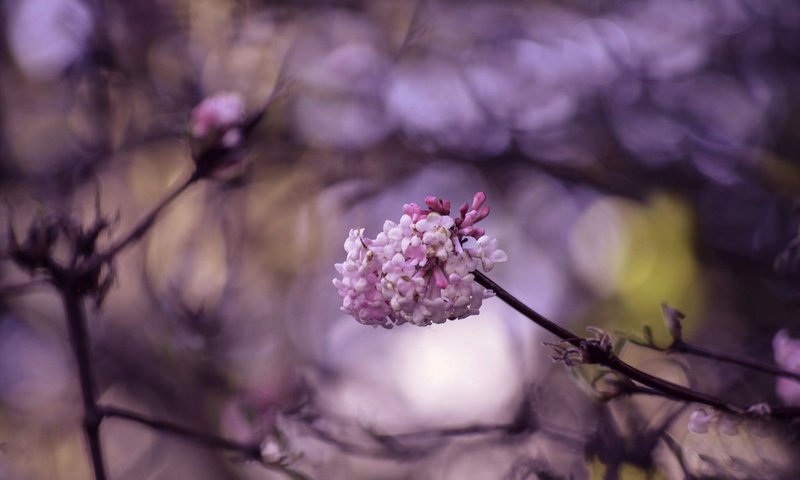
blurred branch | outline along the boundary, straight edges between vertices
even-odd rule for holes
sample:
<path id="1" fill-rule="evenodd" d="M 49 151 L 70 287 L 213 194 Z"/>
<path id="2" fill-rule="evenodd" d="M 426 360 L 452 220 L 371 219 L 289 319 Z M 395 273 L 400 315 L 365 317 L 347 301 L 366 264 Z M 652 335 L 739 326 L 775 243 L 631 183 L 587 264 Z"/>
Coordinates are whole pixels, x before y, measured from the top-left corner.
<path id="1" fill-rule="evenodd" d="M 517 311 L 559 338 L 567 344 L 574 346 L 585 357 L 584 362 L 599 364 L 609 368 L 653 390 L 650 394 L 657 392 L 662 396 L 678 401 L 700 403 L 730 414 L 742 414 L 748 411 L 747 407 L 738 406 L 720 398 L 705 394 L 684 386 L 670 382 L 642 371 L 625 362 L 618 357 L 609 349 L 605 349 L 602 345 L 590 339 L 585 339 L 554 323 L 526 305 L 490 279 L 484 274 L 476 270 L 473 273 L 477 282 L 484 287 L 493 291 L 495 295 Z M 800 408 L 768 405 L 771 417 L 800 417 Z"/>
<path id="2" fill-rule="evenodd" d="M 0 286 L 0 298 L 4 298 L 13 296 L 26 294 L 26 293 L 39 287 L 49 285 L 49 279 L 37 279 L 24 283 Z"/>
<path id="3" fill-rule="evenodd" d="M 113 259 L 117 253 L 143 236 L 153 224 L 161 211 L 202 176 L 195 173 L 165 198 L 130 232 L 103 253 L 96 252 L 96 238 L 110 224 L 101 216 L 99 194 L 96 203 L 97 215 L 93 225 L 86 230 L 64 218 L 43 218 L 31 225 L 27 240 L 20 245 L 11 225 L 9 229 L 9 244 L 5 253 L 21 267 L 32 273 L 43 272 L 49 276 L 45 279 L 35 279 L 23 284 L 0 288 L 0 296 L 18 294 L 45 283 L 51 283 L 58 292 L 63 304 L 71 347 L 76 362 L 83 407 L 83 426 L 88 445 L 95 480 L 104 480 L 108 479 L 104 463 L 102 443 L 100 437 L 100 426 L 104 415 L 97 403 L 96 386 L 93 372 L 85 307 L 86 298 L 93 294 L 99 305 L 113 281 L 113 268 L 102 275 L 102 267 Z M 72 246 L 71 261 L 66 265 L 61 265 L 54 256 L 53 247 L 60 235 Z"/>
<path id="4" fill-rule="evenodd" d="M 91 270 L 98 267 L 104 263 L 109 261 L 124 249 L 142 237 L 151 228 L 162 211 L 192 185 L 203 177 L 196 171 L 174 190 L 158 203 L 146 216 L 141 219 L 133 229 L 113 244 L 104 252 L 98 253 L 87 266 L 85 270 Z"/>
<path id="5" fill-rule="evenodd" d="M 714 360 L 723 363 L 733 364 L 772 375 L 786 377 L 800 382 L 800 374 L 777 367 L 767 362 L 746 358 L 741 358 L 730 354 L 712 350 L 681 340 L 673 342 L 667 349 L 651 343 L 635 341 L 633 343 L 639 346 L 652 350 L 668 354 L 677 353 L 689 355 Z"/>
<path id="6" fill-rule="evenodd" d="M 90 355 L 83 296 L 79 294 L 73 283 L 72 278 L 59 279 L 57 286 L 63 301 L 67 319 L 67 324 L 73 352 L 77 362 L 81 392 L 84 409 L 83 425 L 89 445 L 90 454 L 96 480 L 103 480 L 107 478 L 103 461 L 102 447 L 99 433 L 99 429 L 102 418 L 96 402 L 95 383 L 92 372 Z"/>
<path id="7" fill-rule="evenodd" d="M 439 447 L 446 445 L 441 442 L 434 442 L 434 445 L 428 444 L 413 447 L 409 445 L 424 440 L 441 440 L 449 438 L 496 433 L 509 432 L 514 431 L 516 423 L 492 425 L 473 425 L 462 427 L 436 429 L 396 434 L 385 434 L 368 429 L 364 431 L 375 443 L 374 447 L 352 442 L 340 438 L 319 425 L 312 418 L 300 417 L 305 426 L 316 438 L 337 448 L 346 454 L 378 458 L 401 458 L 410 459 L 424 457 L 431 454 Z"/>
<path id="8" fill-rule="evenodd" d="M 151 418 L 135 412 L 111 406 L 99 406 L 99 412 L 103 417 L 121 419 L 147 426 L 152 429 L 186 438 L 194 442 L 208 447 L 240 453 L 245 459 L 250 460 L 264 461 L 260 445 L 256 443 L 244 443 L 190 429 L 173 422 Z"/>
<path id="9" fill-rule="evenodd" d="M 340 418 L 333 414 L 316 410 L 308 410 L 309 405 L 294 413 L 287 413 L 306 428 L 315 438 L 335 447 L 344 453 L 359 456 L 390 459 L 418 459 L 431 455 L 440 447 L 447 445 L 446 440 L 454 438 L 499 434 L 511 436 L 528 435 L 538 432 L 548 435 L 556 441 L 580 449 L 583 445 L 582 439 L 571 434 L 564 428 L 543 425 L 530 415 L 529 403 L 524 399 L 518 412 L 511 422 L 494 424 L 474 424 L 456 427 L 437 428 L 400 433 L 382 433 L 371 427 L 362 426 L 354 429 L 351 420 Z M 349 427 L 353 436 L 365 438 L 361 441 L 355 441 L 344 438 Z M 319 424 L 321 419 L 333 422 L 329 427 Z"/>
<path id="10" fill-rule="evenodd" d="M 153 418 L 125 409 L 109 406 L 98 406 L 100 415 L 105 418 L 115 418 L 143 425 L 157 431 L 182 437 L 195 443 L 214 449 L 224 450 L 241 454 L 244 460 L 256 461 L 265 467 L 277 470 L 292 479 L 306 479 L 304 475 L 288 467 L 289 458 L 284 456 L 278 458 L 274 460 L 266 458 L 259 443 L 249 443 L 236 441 L 223 437 L 191 429 L 173 422 Z"/>
<path id="11" fill-rule="evenodd" d="M 341 452 L 353 455 L 378 458 L 412 458 L 424 455 L 425 451 L 407 450 L 400 450 L 396 448 L 392 448 L 368 447 L 341 439 L 312 422 L 306 422 L 305 427 L 318 439 L 339 449 Z"/>

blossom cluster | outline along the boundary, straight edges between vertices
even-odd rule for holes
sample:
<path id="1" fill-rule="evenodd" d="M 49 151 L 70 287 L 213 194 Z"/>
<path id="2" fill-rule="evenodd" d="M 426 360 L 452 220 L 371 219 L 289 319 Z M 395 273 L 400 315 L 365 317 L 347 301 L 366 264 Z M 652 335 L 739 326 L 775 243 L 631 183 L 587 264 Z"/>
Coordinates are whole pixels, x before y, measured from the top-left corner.
<path id="1" fill-rule="evenodd" d="M 344 246 L 347 256 L 345 262 L 334 265 L 341 277 L 332 281 L 343 300 L 342 310 L 363 324 L 388 328 L 406 323 L 424 326 L 477 314 L 483 300 L 493 294 L 476 283 L 473 273 L 479 267 L 488 272 L 497 263 L 507 261 L 507 255 L 497 247 L 497 240 L 485 234 L 484 229 L 475 225 L 489 214 L 485 193 L 477 192 L 471 204 L 466 203 L 461 206 L 458 219 L 450 216 L 450 202 L 430 195 L 425 200 L 426 209 L 414 203 L 404 205 L 400 222 L 386 221 L 381 232 L 374 238 L 365 237 L 364 228 L 351 230 Z"/>
<path id="2" fill-rule="evenodd" d="M 222 146 L 230 149 L 240 144 L 242 140 L 241 126 L 245 115 L 245 103 L 241 94 L 234 92 L 222 92 L 207 97 L 193 109 L 190 126 L 191 134 L 197 141 L 204 142 L 218 140 Z"/>

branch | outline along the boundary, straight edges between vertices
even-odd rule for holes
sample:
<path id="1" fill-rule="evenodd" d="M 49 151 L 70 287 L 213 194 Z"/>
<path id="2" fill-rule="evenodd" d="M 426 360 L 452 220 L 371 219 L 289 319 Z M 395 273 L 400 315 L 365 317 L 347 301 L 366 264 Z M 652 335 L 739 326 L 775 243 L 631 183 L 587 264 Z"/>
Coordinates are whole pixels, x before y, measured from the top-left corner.
<path id="1" fill-rule="evenodd" d="M 173 422 L 151 418 L 132 411 L 110 406 L 98 406 L 99 412 L 102 417 L 111 418 L 117 418 L 141 424 L 158 431 L 168 433 L 191 440 L 196 443 L 212 448 L 235 452 L 240 454 L 247 460 L 265 461 L 261 451 L 261 446 L 257 443 L 244 443 L 202 432 L 196 431 Z"/>
<path id="2" fill-rule="evenodd" d="M 575 346 L 587 349 L 592 356 L 593 363 L 598 363 L 626 376 L 630 379 L 650 388 L 668 398 L 679 401 L 700 403 L 714 408 L 720 411 L 733 414 L 741 414 L 747 412 L 748 408 L 729 403 L 723 399 L 702 393 L 687 387 L 664 380 L 640 370 L 625 362 L 611 352 L 607 352 L 603 355 L 598 355 L 597 347 L 593 347 L 586 340 L 549 320 L 526 305 L 490 279 L 484 274 L 476 270 L 473 273 L 477 282 L 484 287 L 493 291 L 497 297 L 535 323 L 558 337 L 562 340 Z M 800 417 L 800 408 L 769 405 L 770 415 L 774 417 Z"/>
<path id="3" fill-rule="evenodd" d="M 714 360 L 723 363 L 732 364 L 764 373 L 776 376 L 786 377 L 800 382 L 800 374 L 780 368 L 767 362 L 746 358 L 742 358 L 729 354 L 713 350 L 703 347 L 681 340 L 677 340 L 665 349 L 652 343 L 637 341 L 632 341 L 635 345 L 652 350 L 668 354 L 677 353 L 689 355 Z"/>
<path id="4" fill-rule="evenodd" d="M 462 427 L 446 428 L 411 432 L 395 434 L 384 434 L 367 429 L 363 430 L 376 444 L 368 446 L 342 439 L 316 424 L 315 419 L 302 416 L 298 418 L 304 425 L 316 438 L 337 448 L 346 454 L 358 456 L 389 459 L 413 459 L 422 458 L 430 455 L 446 443 L 438 442 L 414 447 L 407 445 L 424 440 L 443 440 L 448 438 L 496 433 L 513 431 L 517 427 L 515 423 L 492 425 L 473 425 Z"/>
<path id="5" fill-rule="evenodd" d="M 395 439 L 410 439 L 430 437 L 454 437 L 485 434 L 489 433 L 504 432 L 512 431 L 519 426 L 514 423 L 500 424 L 484 425 L 480 424 L 457 427 L 445 428 L 434 430 L 427 430 L 410 432 L 387 435 L 376 435 L 376 436 Z"/>
<path id="6" fill-rule="evenodd" d="M 493 281 L 480 271 L 476 270 L 472 272 L 477 282 L 484 287 L 494 292 L 495 295 L 511 307 L 531 320 L 538 325 L 561 339 L 574 345 L 578 346 L 584 339 L 564 328 L 548 319 L 534 310 L 512 295 Z"/>
<path id="7" fill-rule="evenodd" d="M 107 476 L 104 467 L 99 431 L 100 424 L 102 417 L 99 412 L 96 402 L 94 379 L 92 373 L 83 297 L 68 283 L 58 285 L 66 313 L 67 324 L 73 352 L 75 356 L 78 368 L 80 386 L 84 409 L 84 416 L 83 421 L 85 433 L 88 441 L 95 480 L 106 480 Z"/>
<path id="8" fill-rule="evenodd" d="M 196 172 L 187 179 L 163 199 L 143 218 L 138 223 L 133 229 L 109 247 L 106 251 L 99 253 L 93 257 L 91 261 L 85 266 L 85 270 L 89 271 L 114 258 L 117 254 L 130 245 L 141 238 L 152 227 L 160 213 L 170 204 L 192 185 L 203 177 Z"/>
<path id="9" fill-rule="evenodd" d="M 306 476 L 300 472 L 288 466 L 289 457 L 283 456 L 275 460 L 264 458 L 260 443 L 246 443 L 191 429 L 173 422 L 153 418 L 125 409 L 109 406 L 98 406 L 98 411 L 101 418 L 115 418 L 143 425 L 154 430 L 184 438 L 197 444 L 203 445 L 209 448 L 223 450 L 240 454 L 244 460 L 256 461 L 264 467 L 276 470 L 293 480 L 307 480 Z"/>

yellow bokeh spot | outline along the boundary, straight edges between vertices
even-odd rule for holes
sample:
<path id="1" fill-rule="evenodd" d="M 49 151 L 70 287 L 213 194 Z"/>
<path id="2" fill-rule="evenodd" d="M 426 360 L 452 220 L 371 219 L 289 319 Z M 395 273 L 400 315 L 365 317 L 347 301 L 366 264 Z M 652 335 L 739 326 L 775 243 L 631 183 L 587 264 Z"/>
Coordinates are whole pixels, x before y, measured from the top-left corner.
<path id="1" fill-rule="evenodd" d="M 666 478 L 660 471 L 650 472 L 631 464 L 626 463 L 620 466 L 618 473 L 616 477 L 621 480 L 663 480 Z M 593 457 L 588 465 L 589 471 L 589 478 L 592 480 L 600 480 L 606 478 L 606 473 L 607 467 L 597 457 Z"/>
<path id="2" fill-rule="evenodd" d="M 575 224 L 570 236 L 570 252 L 574 267 L 588 287 L 604 300 L 598 309 L 592 310 L 590 322 L 631 332 L 640 332 L 643 323 L 651 326 L 658 341 L 668 342 L 669 337 L 659 315 L 660 304 L 665 301 L 687 313 L 686 327 L 690 328 L 701 307 L 702 292 L 692 248 L 692 221 L 689 208 L 674 196 L 656 195 L 644 204 L 613 197 L 599 200 L 589 207 Z"/>

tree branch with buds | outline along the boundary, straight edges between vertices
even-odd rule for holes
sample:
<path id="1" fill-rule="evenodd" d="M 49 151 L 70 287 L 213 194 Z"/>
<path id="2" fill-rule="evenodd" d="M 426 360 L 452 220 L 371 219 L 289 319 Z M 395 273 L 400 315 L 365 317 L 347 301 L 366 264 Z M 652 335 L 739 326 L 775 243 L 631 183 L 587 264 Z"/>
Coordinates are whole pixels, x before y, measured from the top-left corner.
<path id="1" fill-rule="evenodd" d="M 681 321 L 686 317 L 682 312 L 666 304 L 662 304 L 662 315 L 673 340 L 669 346 L 663 347 L 657 346 L 649 333 L 644 340 L 632 339 L 633 343 L 642 347 L 668 354 L 678 353 L 712 360 L 723 363 L 735 365 L 775 376 L 784 377 L 800 381 L 800 374 L 780 367 L 770 363 L 750 358 L 745 358 L 728 353 L 718 351 L 686 341 L 682 336 L 682 326 Z"/>
<path id="2" fill-rule="evenodd" d="M 288 467 L 287 457 L 269 458 L 264 456 L 258 443 L 243 443 L 190 429 L 169 421 L 155 419 L 116 407 L 98 405 L 85 303 L 91 296 L 99 306 L 114 281 L 113 262 L 118 254 L 141 239 L 153 226 L 162 212 L 198 181 L 211 177 L 220 169 L 230 164 L 231 159 L 242 146 L 244 135 L 253 129 L 269 103 L 250 117 L 245 117 L 243 100 L 237 93 L 211 96 L 198 106 L 193 113 L 192 133 L 195 146 L 193 153 L 195 168 L 191 175 L 163 198 L 130 230 L 104 250 L 98 249 L 97 240 L 113 223 L 102 215 L 98 191 L 95 221 L 85 228 L 69 219 L 40 216 L 30 225 L 26 241 L 19 242 L 9 219 L 8 244 L 5 255 L 30 274 L 45 276 L 23 284 L 0 287 L 0 297 L 25 293 L 40 285 L 49 284 L 55 288 L 62 300 L 71 347 L 76 362 L 83 408 L 83 424 L 95 480 L 106 480 L 108 476 L 105 466 L 100 427 L 105 418 L 115 418 L 143 425 L 155 430 L 180 436 L 202 445 L 237 452 L 246 460 L 254 460 L 293 479 L 304 479 L 304 475 Z M 57 260 L 53 251 L 57 241 L 64 241 L 72 251 L 65 265 Z"/>
<path id="3" fill-rule="evenodd" d="M 555 351 L 554 359 L 570 367 L 580 364 L 600 365 L 620 374 L 631 382 L 621 393 L 640 393 L 709 406 L 720 412 L 736 415 L 754 414 L 754 409 L 661 378 L 639 369 L 619 358 L 613 351 L 610 335 L 597 328 L 591 329 L 592 337 L 584 338 L 548 319 L 515 297 L 478 269 L 490 270 L 495 263 L 507 260 L 506 254 L 497 248 L 497 241 L 474 224 L 489 214 L 485 193 L 475 194 L 471 207 L 467 202 L 459 209 L 460 217 L 450 218 L 450 202 L 436 197 L 426 197 L 425 208 L 408 203 L 398 224 L 389 220 L 375 239 L 365 237 L 363 229 L 354 229 L 345 243 L 346 261 L 335 266 L 342 277 L 333 281 L 343 299 L 342 310 L 352 315 L 361 323 L 388 328 L 408 322 L 420 326 L 443 322 L 477 314 L 483 299 L 494 296 L 558 338 L 561 343 L 549 344 Z M 775 405 L 759 404 L 758 416 L 800 418 L 800 408 Z M 671 311 L 668 325 L 678 347 L 682 345 L 680 312 Z"/>

